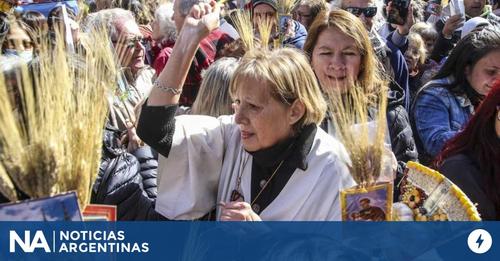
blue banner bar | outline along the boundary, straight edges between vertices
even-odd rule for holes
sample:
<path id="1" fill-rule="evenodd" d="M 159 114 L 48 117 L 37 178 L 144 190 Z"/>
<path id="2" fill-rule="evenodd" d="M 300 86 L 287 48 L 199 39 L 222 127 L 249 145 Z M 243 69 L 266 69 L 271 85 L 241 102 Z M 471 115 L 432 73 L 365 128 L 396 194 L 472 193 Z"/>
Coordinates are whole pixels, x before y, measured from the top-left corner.
<path id="1" fill-rule="evenodd" d="M 43 222 L 0 222 L 0 260 L 205 260 L 454 260 L 500 260 L 500 222 L 351 222 L 258 222 L 250 223 L 228 222 Z"/>

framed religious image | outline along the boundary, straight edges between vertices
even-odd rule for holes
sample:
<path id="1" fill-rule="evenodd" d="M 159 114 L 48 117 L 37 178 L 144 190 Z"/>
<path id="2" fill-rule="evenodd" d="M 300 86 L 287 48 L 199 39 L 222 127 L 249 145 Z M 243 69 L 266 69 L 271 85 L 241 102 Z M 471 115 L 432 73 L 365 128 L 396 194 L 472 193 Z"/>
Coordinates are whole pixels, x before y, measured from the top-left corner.
<path id="1" fill-rule="evenodd" d="M 342 220 L 347 221 L 390 221 L 392 217 L 393 187 L 392 183 L 380 183 L 373 186 L 362 188 L 355 187 L 341 191 Z"/>

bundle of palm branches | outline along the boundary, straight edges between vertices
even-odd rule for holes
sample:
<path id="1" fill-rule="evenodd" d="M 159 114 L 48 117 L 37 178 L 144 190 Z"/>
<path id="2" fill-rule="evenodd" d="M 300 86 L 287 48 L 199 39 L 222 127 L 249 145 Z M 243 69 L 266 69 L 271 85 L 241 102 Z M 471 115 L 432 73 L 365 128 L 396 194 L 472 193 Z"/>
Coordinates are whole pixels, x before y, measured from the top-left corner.
<path id="1" fill-rule="evenodd" d="M 232 20 L 236 30 L 237 31 L 244 46 L 246 51 L 254 49 L 254 33 L 252 19 L 251 15 L 249 11 L 239 10 L 235 10 L 231 15 L 231 20 Z"/>
<path id="2" fill-rule="evenodd" d="M 335 89 L 331 89 L 326 92 L 330 115 L 335 127 L 336 135 L 340 141 L 344 144 L 350 157 L 349 167 L 352 176 L 360 188 L 368 187 L 374 185 L 381 174 L 383 168 L 384 144 L 387 125 L 386 120 L 387 92 L 387 88 L 381 88 L 375 93 L 370 93 L 364 88 L 353 84 L 353 87 L 343 90 Z"/>
<path id="3" fill-rule="evenodd" d="M 16 200 L 13 185 L 32 198 L 48 196 L 71 190 L 77 191 L 80 203 L 84 205 L 89 201 L 90 189 L 97 174 L 100 161 L 103 129 L 108 110 L 107 96 L 116 83 L 116 67 L 107 33 L 103 28 L 81 36 L 81 45 L 91 48 L 79 47 L 76 53 L 67 52 L 63 37 L 58 34 L 55 45 L 43 40 L 39 50 L 39 58 L 29 67 L 25 64 L 19 66 L 15 69 L 13 77 L 5 78 L 5 70 L 0 76 L 0 160 L 0 187 L 4 188 L 1 192 L 11 200 Z"/>
<path id="4" fill-rule="evenodd" d="M 251 13 L 249 11 L 241 10 L 235 10 L 231 15 L 231 20 L 233 21 L 235 28 L 239 35 L 240 39 L 244 46 L 246 51 L 252 50 L 256 48 L 263 48 L 268 49 L 271 47 L 270 44 L 272 29 L 275 23 L 274 19 L 264 18 L 259 21 L 259 26 L 256 34 L 252 19 Z"/>

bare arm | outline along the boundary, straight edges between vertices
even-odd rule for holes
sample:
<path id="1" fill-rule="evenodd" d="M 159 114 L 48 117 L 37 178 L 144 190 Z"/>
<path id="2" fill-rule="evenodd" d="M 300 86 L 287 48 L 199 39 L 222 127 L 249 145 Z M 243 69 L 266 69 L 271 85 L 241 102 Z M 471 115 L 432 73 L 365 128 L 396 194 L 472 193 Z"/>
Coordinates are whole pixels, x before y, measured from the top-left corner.
<path id="1" fill-rule="evenodd" d="M 157 80 L 158 85 L 164 88 L 153 88 L 149 96 L 147 106 L 163 106 L 177 104 L 179 100 L 181 91 L 188 73 L 190 66 L 200 42 L 204 38 L 213 30 L 219 26 L 219 17 L 220 9 L 214 0 L 209 3 L 211 4 L 201 3 L 194 6 L 186 18 L 173 49 L 172 54 L 163 70 L 160 74 Z M 168 92 L 166 88 L 172 88 Z"/>
<path id="2" fill-rule="evenodd" d="M 182 89 L 190 66 L 200 42 L 205 37 L 213 30 L 219 26 L 219 10 L 214 0 L 209 4 L 203 3 L 193 6 L 189 14 L 186 19 L 170 57 L 165 67 L 158 77 L 157 81 L 148 98 L 147 104 L 143 105 L 137 128 L 137 134 L 144 142 L 152 147 L 165 157 L 168 157 L 175 128 L 175 114 Z"/>

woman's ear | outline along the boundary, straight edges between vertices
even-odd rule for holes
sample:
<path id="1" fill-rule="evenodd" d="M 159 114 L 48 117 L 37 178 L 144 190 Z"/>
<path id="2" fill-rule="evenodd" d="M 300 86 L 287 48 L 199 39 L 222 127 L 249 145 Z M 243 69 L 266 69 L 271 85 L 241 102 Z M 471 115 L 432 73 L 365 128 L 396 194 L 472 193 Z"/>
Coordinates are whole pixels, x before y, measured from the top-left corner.
<path id="1" fill-rule="evenodd" d="M 305 113 L 305 107 L 303 103 L 297 99 L 292 103 L 292 104 L 290 108 L 289 115 L 289 123 L 290 125 L 294 125 L 296 123 L 302 118 Z"/>

